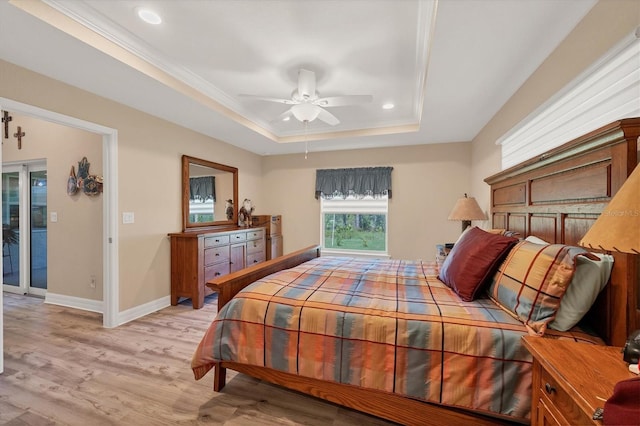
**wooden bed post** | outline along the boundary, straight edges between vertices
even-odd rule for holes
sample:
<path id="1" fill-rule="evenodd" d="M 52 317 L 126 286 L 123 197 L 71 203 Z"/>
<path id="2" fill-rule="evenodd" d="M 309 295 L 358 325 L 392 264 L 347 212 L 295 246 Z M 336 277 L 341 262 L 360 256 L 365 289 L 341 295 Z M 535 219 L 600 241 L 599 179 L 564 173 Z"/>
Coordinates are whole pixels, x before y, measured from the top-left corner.
<path id="1" fill-rule="evenodd" d="M 214 367 L 214 380 L 213 387 L 214 391 L 219 392 L 225 387 L 226 381 L 226 368 L 222 367 L 221 363 L 216 363 Z"/>

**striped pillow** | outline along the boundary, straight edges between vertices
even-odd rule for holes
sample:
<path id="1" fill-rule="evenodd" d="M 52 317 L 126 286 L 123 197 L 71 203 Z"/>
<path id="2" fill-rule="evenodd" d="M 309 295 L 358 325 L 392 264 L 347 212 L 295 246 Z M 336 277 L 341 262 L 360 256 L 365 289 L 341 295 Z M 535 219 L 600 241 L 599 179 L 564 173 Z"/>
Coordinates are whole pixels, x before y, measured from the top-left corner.
<path id="1" fill-rule="evenodd" d="M 494 276 L 489 289 L 489 297 L 506 310 L 514 315 L 526 325 L 530 332 L 539 335 L 543 335 L 549 322 L 555 318 L 560 302 L 572 279 L 575 269 L 575 257 L 579 255 L 587 255 L 587 251 L 581 248 L 559 244 L 543 245 L 536 244 L 523 240 L 512 249 Z"/>

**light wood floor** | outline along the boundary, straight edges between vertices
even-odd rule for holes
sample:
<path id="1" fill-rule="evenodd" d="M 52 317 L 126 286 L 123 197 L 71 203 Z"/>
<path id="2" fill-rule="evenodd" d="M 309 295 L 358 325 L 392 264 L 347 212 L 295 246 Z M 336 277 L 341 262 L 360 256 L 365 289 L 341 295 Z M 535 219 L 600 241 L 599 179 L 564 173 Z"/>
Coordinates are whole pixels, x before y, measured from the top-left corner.
<path id="1" fill-rule="evenodd" d="M 191 356 L 216 311 L 215 295 L 201 310 L 193 310 L 188 302 L 168 308 L 113 329 L 103 329 L 101 315 L 74 309 L 45 304 L 42 299 L 4 293 L 4 374 L 0 375 L 0 424 L 17 425 L 192 425 L 197 424 L 230 425 L 387 425 L 391 423 L 299 394 L 229 371 L 227 385 L 220 394 L 212 391 L 213 373 L 198 381 L 194 380 L 190 367 Z"/>

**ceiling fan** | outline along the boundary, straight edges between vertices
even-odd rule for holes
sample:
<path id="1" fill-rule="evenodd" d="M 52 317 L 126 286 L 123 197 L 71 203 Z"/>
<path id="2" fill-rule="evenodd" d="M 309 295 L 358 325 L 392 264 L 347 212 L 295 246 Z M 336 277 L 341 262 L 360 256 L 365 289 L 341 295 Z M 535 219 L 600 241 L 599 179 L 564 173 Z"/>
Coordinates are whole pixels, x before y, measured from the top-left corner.
<path id="1" fill-rule="evenodd" d="M 339 119 L 324 108 L 368 103 L 372 101 L 373 95 L 347 95 L 321 98 L 316 90 L 316 76 L 314 72 L 304 69 L 300 69 L 298 73 L 298 84 L 297 89 L 294 89 L 291 95 L 291 99 L 284 99 L 242 94 L 238 96 L 279 103 L 292 106 L 289 109 L 273 120 L 273 122 L 285 120 L 293 116 L 298 120 L 306 124 L 318 119 L 330 125 L 334 126 L 340 123 Z"/>

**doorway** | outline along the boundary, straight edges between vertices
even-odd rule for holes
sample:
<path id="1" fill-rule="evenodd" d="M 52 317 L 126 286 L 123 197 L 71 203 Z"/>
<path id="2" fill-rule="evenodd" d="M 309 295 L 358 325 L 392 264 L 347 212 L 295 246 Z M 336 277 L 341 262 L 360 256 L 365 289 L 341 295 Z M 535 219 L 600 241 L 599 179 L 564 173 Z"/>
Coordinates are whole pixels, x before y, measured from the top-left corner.
<path id="1" fill-rule="evenodd" d="M 41 161 L 18 164 L 3 164 L 2 171 L 2 213 L 3 235 L 2 251 L 3 257 L 3 290 L 15 293 L 45 296 L 47 287 L 47 178 L 46 163 Z"/>
<path id="2" fill-rule="evenodd" d="M 103 194 L 103 227 L 102 231 L 103 257 L 103 326 L 108 328 L 115 327 L 120 324 L 119 315 L 118 240 L 118 205 L 117 201 L 118 175 L 118 135 L 117 130 L 94 123 L 82 120 L 5 98 L 0 97 L 0 111 L 5 110 L 98 134 L 102 136 L 103 168 L 105 187 Z M 1 291 L 0 293 L 0 353 L 2 353 L 1 337 L 2 302 Z M 0 373 L 2 370 L 2 360 L 0 356 Z M 0 149 L 0 164 L 2 153 Z"/>

